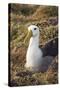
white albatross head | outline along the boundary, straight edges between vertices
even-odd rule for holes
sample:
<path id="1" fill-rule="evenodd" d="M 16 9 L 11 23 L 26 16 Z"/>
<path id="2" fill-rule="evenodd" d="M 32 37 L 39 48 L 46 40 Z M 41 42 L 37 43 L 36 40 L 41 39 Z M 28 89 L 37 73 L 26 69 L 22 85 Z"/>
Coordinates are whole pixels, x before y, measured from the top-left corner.
<path id="1" fill-rule="evenodd" d="M 32 32 L 32 37 L 36 37 L 39 33 L 39 28 L 35 25 L 30 25 L 28 28 L 28 32 Z"/>
<path id="2" fill-rule="evenodd" d="M 24 41 L 25 44 L 27 40 L 28 42 L 32 36 L 34 39 L 35 37 L 39 37 L 39 28 L 35 25 L 30 25 L 28 28 L 28 32 L 26 37 Z"/>

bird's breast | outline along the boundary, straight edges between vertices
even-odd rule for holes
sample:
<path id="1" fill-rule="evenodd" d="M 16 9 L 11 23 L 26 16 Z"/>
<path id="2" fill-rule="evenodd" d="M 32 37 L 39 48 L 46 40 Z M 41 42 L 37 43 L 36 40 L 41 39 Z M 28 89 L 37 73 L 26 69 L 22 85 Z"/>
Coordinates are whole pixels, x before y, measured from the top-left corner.
<path id="1" fill-rule="evenodd" d="M 28 63 L 32 66 L 38 66 L 42 57 L 42 51 L 37 47 L 32 47 L 34 46 L 28 48 L 26 58 Z"/>

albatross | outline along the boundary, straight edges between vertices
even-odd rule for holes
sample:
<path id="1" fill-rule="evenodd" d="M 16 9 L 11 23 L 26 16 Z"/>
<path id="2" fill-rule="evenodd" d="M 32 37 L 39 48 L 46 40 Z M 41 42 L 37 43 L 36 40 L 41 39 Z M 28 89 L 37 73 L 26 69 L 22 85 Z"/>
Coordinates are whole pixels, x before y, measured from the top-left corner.
<path id="1" fill-rule="evenodd" d="M 31 71 L 35 71 L 34 72 L 38 71 L 42 71 L 42 72 L 46 71 L 48 67 L 51 63 L 53 58 L 52 56 L 47 56 L 43 57 L 43 51 L 39 46 L 39 38 L 40 32 L 39 28 L 35 25 L 30 25 L 28 28 L 28 33 L 24 41 L 25 44 L 28 39 L 29 41 L 29 43 L 27 51 L 26 58 L 25 68 Z"/>

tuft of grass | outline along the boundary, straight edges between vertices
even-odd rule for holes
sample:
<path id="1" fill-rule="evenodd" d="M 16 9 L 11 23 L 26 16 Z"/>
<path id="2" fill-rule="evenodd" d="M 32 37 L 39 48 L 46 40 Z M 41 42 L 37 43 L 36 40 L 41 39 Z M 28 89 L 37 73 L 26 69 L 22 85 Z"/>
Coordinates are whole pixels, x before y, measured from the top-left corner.
<path id="1" fill-rule="evenodd" d="M 43 40 L 45 42 L 49 40 L 58 36 L 58 26 L 54 26 L 50 25 L 50 26 L 45 28 L 41 31 L 40 36 L 41 37 L 40 42 L 43 43 Z"/>

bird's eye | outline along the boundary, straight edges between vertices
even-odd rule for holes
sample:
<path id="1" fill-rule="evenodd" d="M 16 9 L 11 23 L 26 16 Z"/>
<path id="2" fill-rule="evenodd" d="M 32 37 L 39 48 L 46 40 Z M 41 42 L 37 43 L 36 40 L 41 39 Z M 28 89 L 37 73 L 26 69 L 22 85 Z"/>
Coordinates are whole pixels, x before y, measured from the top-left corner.
<path id="1" fill-rule="evenodd" d="M 36 30 L 36 28 L 33 29 Z"/>

